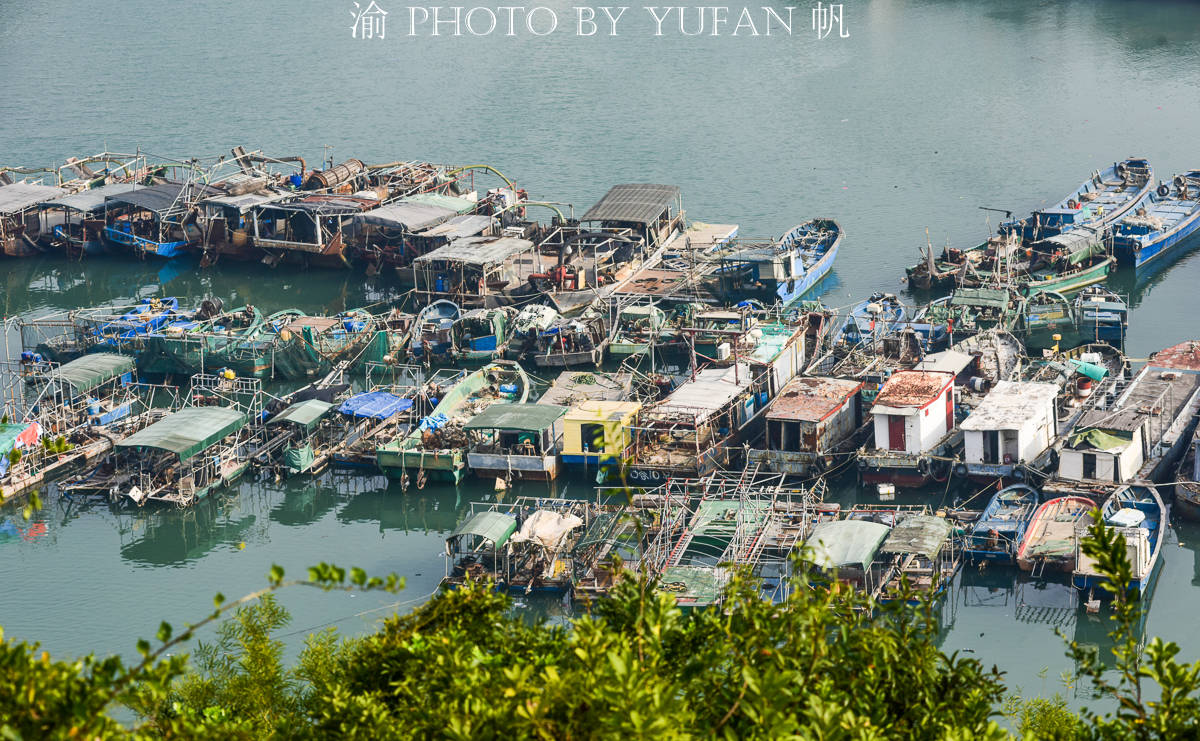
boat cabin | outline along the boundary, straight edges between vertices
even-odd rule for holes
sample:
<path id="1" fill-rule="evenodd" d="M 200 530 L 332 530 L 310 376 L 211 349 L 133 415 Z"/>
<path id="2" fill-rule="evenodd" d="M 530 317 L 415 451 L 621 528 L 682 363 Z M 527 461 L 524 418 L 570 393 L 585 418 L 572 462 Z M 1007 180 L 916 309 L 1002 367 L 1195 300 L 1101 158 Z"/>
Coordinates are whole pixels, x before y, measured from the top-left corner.
<path id="1" fill-rule="evenodd" d="M 802 476 L 812 469 L 823 470 L 834 464 L 833 454 L 850 444 L 861 423 L 860 393 L 865 384 L 860 381 L 805 376 L 792 379 L 772 401 L 766 412 L 766 430 L 761 449 L 749 450 L 749 460 L 763 465 L 768 471 Z"/>
<path id="2" fill-rule="evenodd" d="M 888 525 L 866 520 L 850 519 L 823 522 L 816 525 L 805 544 L 807 558 L 828 580 L 841 582 L 870 597 L 879 596 L 890 570 L 876 558 L 883 543 L 892 530 Z"/>
<path id="3" fill-rule="evenodd" d="M 449 587 L 459 586 L 468 580 L 477 581 L 502 578 L 507 571 L 507 542 L 518 529 L 517 519 L 513 515 L 492 511 L 485 511 L 476 513 L 455 528 L 445 542 L 447 572 L 442 585 Z"/>
<path id="4" fill-rule="evenodd" d="M 272 252 L 277 262 L 285 253 L 297 253 L 328 258 L 334 263 L 345 262 L 348 245 L 356 238 L 363 226 L 357 217 L 379 205 L 377 198 L 335 195 L 306 195 L 292 200 L 264 204 L 253 208 L 253 226 L 254 242 L 257 247 Z"/>
<path id="5" fill-rule="evenodd" d="M 132 357 L 111 353 L 90 353 L 52 369 L 43 376 L 34 409 L 52 434 L 65 434 L 79 427 L 108 425 L 130 416 L 133 411 L 133 400 L 121 392 L 135 380 L 135 362 Z"/>
<path id="6" fill-rule="evenodd" d="M 525 239 L 505 236 L 486 237 L 480 236 L 460 239 L 414 259 L 412 264 L 413 278 L 417 300 L 426 302 L 447 298 L 464 306 L 496 306 L 500 301 L 502 292 L 518 285 L 514 259 L 534 250 L 533 242 Z"/>
<path id="7" fill-rule="evenodd" d="M 35 183 L 18 182 L 9 184 L 0 184 L 0 253 L 9 257 L 24 257 L 37 253 L 36 242 L 41 236 L 42 223 L 38 213 L 38 205 L 43 202 L 61 197 L 67 193 L 64 189 Z"/>
<path id="8" fill-rule="evenodd" d="M 902 517 L 885 539 L 879 552 L 883 559 L 892 559 L 892 570 L 883 587 L 882 601 L 902 598 L 903 594 L 903 581 L 907 581 L 913 597 L 925 594 L 937 594 L 946 591 L 961 563 L 961 554 L 952 536 L 953 527 L 948 519 L 924 514 L 909 514 Z"/>
<path id="9" fill-rule="evenodd" d="M 1057 434 L 1057 409 L 1056 400 L 1060 390 L 1056 384 L 1012 381 L 999 381 L 960 426 L 964 434 L 964 457 L 968 475 L 992 480 L 1012 475 L 1017 464 L 1030 464 L 1047 449 Z"/>
<path id="10" fill-rule="evenodd" d="M 140 187 L 132 183 L 113 183 L 67 195 L 40 203 L 43 222 L 54 225 L 42 230 L 41 242 L 47 246 L 62 249 L 69 254 L 92 254 L 104 251 L 103 238 L 105 202 L 108 196 L 124 194 Z"/>
<path id="11" fill-rule="evenodd" d="M 562 455 L 564 463 L 570 466 L 582 466 L 586 469 L 622 467 L 629 461 L 632 454 L 633 426 L 641 407 L 640 403 L 628 401 L 585 400 L 571 407 L 563 419 L 563 436 Z"/>
<path id="12" fill-rule="evenodd" d="M 319 473 L 329 461 L 329 449 L 335 438 L 334 429 L 336 421 L 331 413 L 334 407 L 332 403 L 316 398 L 310 398 L 290 405 L 267 421 L 267 430 L 272 432 L 271 443 L 281 446 L 278 455 L 278 469 L 289 474 Z"/>
<path id="13" fill-rule="evenodd" d="M 680 189 L 676 186 L 649 184 L 625 184 L 613 186 L 605 196 L 585 213 L 580 222 L 604 230 L 631 229 L 642 241 L 641 250 L 652 252 L 666 245 L 677 234 L 682 233 L 684 226 L 684 212 L 682 208 Z"/>
<path id="14" fill-rule="evenodd" d="M 413 235 L 448 225 L 441 233 L 456 238 L 477 235 L 491 225 L 492 217 L 484 215 L 470 215 L 479 205 L 475 202 L 464 198 L 432 193 L 406 197 L 363 213 L 355 217 L 361 224 L 359 253 L 369 262 L 376 263 L 381 261 L 394 266 L 408 266 L 414 257 L 429 249 L 417 251 L 411 242 Z M 444 238 L 443 245 L 453 240 Z M 451 220 L 460 220 L 452 225 Z"/>
<path id="15" fill-rule="evenodd" d="M 568 411 L 567 407 L 535 403 L 493 404 L 462 426 L 468 434 L 467 464 L 478 476 L 504 479 L 537 480 L 549 481 L 557 478 L 560 471 L 560 456 L 563 438 L 563 426 L 560 420 Z"/>
<path id="16" fill-rule="evenodd" d="M 906 454 L 918 454 L 931 449 L 954 427 L 954 399 L 953 390 L 954 374 L 944 371 L 901 370 L 893 374 L 882 386 L 871 409 L 874 425 L 874 447 L 879 450 L 893 451 Z"/>
<path id="17" fill-rule="evenodd" d="M 250 192 L 243 192 L 237 188 L 233 188 L 237 193 L 226 192 L 200 201 L 198 205 L 203 226 L 202 248 L 206 253 L 229 254 L 244 258 L 257 256 L 252 239 L 252 222 L 254 209 L 295 197 L 295 192 L 279 187 L 263 187 Z"/>
<path id="18" fill-rule="evenodd" d="M 161 183 L 107 196 L 105 200 L 104 239 L 111 244 L 129 249 L 138 254 L 170 258 L 179 255 L 188 248 L 200 242 L 202 235 L 193 206 L 202 199 L 221 194 L 217 189 L 193 181 Z"/>

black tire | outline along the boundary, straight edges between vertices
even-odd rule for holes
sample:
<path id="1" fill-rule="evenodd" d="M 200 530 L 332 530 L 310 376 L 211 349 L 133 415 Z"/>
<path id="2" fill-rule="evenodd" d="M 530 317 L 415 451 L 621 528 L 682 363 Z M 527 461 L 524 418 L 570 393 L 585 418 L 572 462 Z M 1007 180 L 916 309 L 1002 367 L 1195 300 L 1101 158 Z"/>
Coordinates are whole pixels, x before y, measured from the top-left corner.
<path id="1" fill-rule="evenodd" d="M 1170 192 L 1170 188 L 1167 184 L 1163 183 L 1157 189 L 1157 194 L 1161 197 L 1165 197 L 1169 196 Z"/>
<path id="2" fill-rule="evenodd" d="M 931 472 L 931 466 L 930 459 L 922 457 L 924 458 L 919 459 L 917 465 L 917 470 L 920 475 L 928 477 Z"/>
<path id="3" fill-rule="evenodd" d="M 965 463 L 959 463 L 954 466 L 953 472 L 956 476 L 962 478 L 966 478 L 968 474 L 968 469 Z"/>

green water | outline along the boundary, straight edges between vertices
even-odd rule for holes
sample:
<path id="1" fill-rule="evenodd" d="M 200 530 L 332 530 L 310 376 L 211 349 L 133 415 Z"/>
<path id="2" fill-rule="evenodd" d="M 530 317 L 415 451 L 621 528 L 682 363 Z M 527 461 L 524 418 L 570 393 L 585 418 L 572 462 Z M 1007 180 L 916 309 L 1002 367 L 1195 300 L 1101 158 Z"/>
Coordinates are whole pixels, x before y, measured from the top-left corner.
<path id="1" fill-rule="evenodd" d="M 982 204 L 1022 212 L 1059 199 L 1097 168 L 1129 154 L 1149 157 L 1161 178 L 1199 164 L 1192 134 L 1200 113 L 1200 7 L 1186 3 L 1070 2 L 846 2 L 846 39 L 815 39 L 807 27 L 808 6 L 798 7 L 795 36 L 760 38 L 650 36 L 644 18 L 618 37 L 407 38 L 394 26 L 384 41 L 362 42 L 349 37 L 351 3 L 334 1 L 163 3 L 140 0 L 103 4 L 44 1 L 0 4 L 0 162 L 38 165 L 107 148 L 167 155 L 219 155 L 235 144 L 320 161 L 325 155 L 383 162 L 403 158 L 496 165 L 537 198 L 573 203 L 578 214 L 617 182 L 677 182 L 693 219 L 740 223 L 745 236 L 776 235 L 810 216 L 835 216 L 848 233 L 825 299 L 830 306 L 848 305 L 871 290 L 893 290 L 925 241 L 975 244 L 990 231 Z M 467 500 L 491 493 L 474 483 L 402 494 L 379 477 L 339 476 L 282 486 L 245 481 L 230 494 L 186 512 L 117 513 L 104 506 L 48 501 L 42 536 L 0 535 L 0 621 L 8 636 L 39 640 L 56 653 L 128 651 L 163 618 L 179 623 L 205 613 L 216 590 L 232 596 L 261 586 L 272 562 L 297 572 L 320 559 L 408 575 L 407 601 L 429 595 L 445 568 L 440 545 Z M 388 300 L 397 288 L 357 272 L 299 272 L 230 264 L 202 272 L 187 262 L 158 263 L 112 258 L 76 262 L 48 258 L 0 263 L 0 313 L 12 316 L 154 294 L 222 296 L 226 304 L 331 311 Z M 1011 686 L 1037 693 L 1060 690 L 1056 677 L 1070 667 L 1055 629 L 1094 642 L 1104 626 L 1065 609 L 1070 593 L 1060 585 L 1021 584 L 1007 571 L 965 575 L 946 611 L 945 648 L 966 650 L 1006 671 Z M 1115 282 L 1133 297 L 1129 350 L 1133 358 L 1200 333 L 1195 323 L 1200 256 L 1187 255 L 1143 283 L 1123 274 Z M 1200 528 L 1175 526 L 1170 535 L 1146 631 L 1181 641 L 1186 659 L 1200 658 L 1195 625 Z M 293 649 L 307 628 L 331 624 L 349 633 L 368 629 L 393 599 L 298 592 L 285 597 L 294 614 Z M 871 498 L 849 486 L 838 493 L 846 501 Z M 567 493 L 585 495 L 588 484 L 567 482 Z"/>

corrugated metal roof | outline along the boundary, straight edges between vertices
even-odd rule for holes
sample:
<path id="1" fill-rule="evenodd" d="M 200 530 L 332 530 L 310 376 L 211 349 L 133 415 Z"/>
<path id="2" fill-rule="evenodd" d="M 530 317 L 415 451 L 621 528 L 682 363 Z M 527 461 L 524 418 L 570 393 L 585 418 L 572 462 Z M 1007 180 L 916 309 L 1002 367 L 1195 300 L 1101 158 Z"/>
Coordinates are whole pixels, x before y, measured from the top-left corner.
<path id="1" fill-rule="evenodd" d="M 463 535 L 475 535 L 492 542 L 498 547 L 504 543 L 517 529 L 516 519 L 509 515 L 498 512 L 489 511 L 477 513 L 463 523 L 456 527 L 449 539 L 455 538 Z"/>
<path id="2" fill-rule="evenodd" d="M 268 420 L 268 424 L 273 424 L 285 422 L 290 422 L 309 429 L 332 409 L 333 404 L 316 398 L 298 402 L 288 407 L 277 415 Z"/>
<path id="3" fill-rule="evenodd" d="M 186 460 L 216 443 L 241 428 L 247 421 L 246 415 L 232 408 L 216 407 L 187 407 L 171 414 L 117 443 L 118 448 L 154 448 L 176 453 L 182 460 Z"/>
<path id="4" fill-rule="evenodd" d="M 795 421 L 817 422 L 824 419 L 833 413 L 862 388 L 862 382 L 820 377 L 797 377 L 788 382 L 772 403 L 767 415 L 768 419 Z"/>
<path id="5" fill-rule="evenodd" d="M 379 205 L 377 200 L 347 196 L 314 195 L 302 198 L 298 200 L 271 204 L 270 208 L 288 211 L 299 211 L 323 215 L 331 215 L 348 214 L 366 211 Z"/>
<path id="6" fill-rule="evenodd" d="M 477 202 L 464 198 L 437 193 L 419 193 L 401 199 L 400 203 L 407 203 L 433 206 L 449 210 L 457 214 L 465 214 L 475 210 L 478 206 Z"/>
<path id="7" fill-rule="evenodd" d="M 984 430 L 1017 429 L 1027 420 L 1039 416 L 1057 396 L 1060 390 L 1058 386 L 1046 383 L 999 381 L 994 387 L 980 402 L 960 427 L 964 430 Z"/>
<path id="8" fill-rule="evenodd" d="M 404 229 L 415 232 L 441 223 L 455 215 L 456 211 L 439 206 L 425 203 L 397 202 L 364 212 L 357 219 L 366 223 L 388 227 Z"/>
<path id="9" fill-rule="evenodd" d="M 936 556 L 949 537 L 952 527 L 947 519 L 928 515 L 910 514 L 900 521 L 888 535 L 880 549 L 880 553 L 903 554 L 915 554 L 931 559 Z"/>
<path id="10" fill-rule="evenodd" d="M 809 551 L 807 555 L 810 561 L 821 568 L 830 569 L 846 566 L 855 566 L 866 570 L 872 562 L 881 544 L 892 529 L 881 523 L 859 520 L 839 520 L 818 524 L 805 544 Z"/>
<path id="11" fill-rule="evenodd" d="M 680 413 L 697 413 L 696 422 L 702 422 L 711 414 L 723 408 L 751 385 L 751 376 L 749 366 L 740 363 L 735 366 L 720 368 L 707 368 L 698 372 L 694 379 L 687 380 L 677 388 L 664 400 L 651 409 L 650 415 Z"/>
<path id="12" fill-rule="evenodd" d="M 973 360 L 972 355 L 951 349 L 940 352 L 929 354 L 914 366 L 913 370 L 928 371 L 943 371 L 958 374 L 970 365 Z"/>
<path id="13" fill-rule="evenodd" d="M 294 196 L 295 192 L 268 189 L 239 195 L 221 195 L 205 199 L 203 203 L 235 208 L 242 212 L 247 211 L 253 207 L 275 202 Z"/>
<path id="14" fill-rule="evenodd" d="M 157 185 L 142 187 L 123 193 L 106 197 L 106 202 L 122 203 L 158 213 L 164 213 L 173 209 L 178 210 L 187 207 L 189 202 L 220 194 L 217 189 L 197 183 L 166 183 Z"/>
<path id="15" fill-rule="evenodd" d="M 954 375 L 948 372 L 903 370 L 895 373 L 885 382 L 876 399 L 876 405 L 895 408 L 906 407 L 921 407 L 932 401 L 953 381 Z"/>
<path id="16" fill-rule="evenodd" d="M 104 205 L 106 197 L 113 195 L 117 195 L 131 191 L 139 187 L 133 183 L 112 183 L 40 203 L 41 208 L 63 208 L 76 210 L 84 213 L 101 210 Z"/>
<path id="17" fill-rule="evenodd" d="M 961 305 L 984 306 L 996 308 L 1003 308 L 1007 306 L 1010 298 L 1007 290 L 1001 289 L 977 288 L 961 288 L 953 292 L 950 302 L 951 305 Z"/>
<path id="18" fill-rule="evenodd" d="M 524 239 L 511 237 L 467 237 L 438 248 L 415 259 L 414 263 L 430 262 L 436 260 L 458 262 L 477 265 L 498 264 L 513 256 L 533 249 L 533 242 Z"/>
<path id="19" fill-rule="evenodd" d="M 613 186 L 607 194 L 584 214 L 581 221 L 607 221 L 630 222 L 645 224 L 654 222 L 680 195 L 680 190 L 677 186 L 656 184 L 626 184 Z"/>
<path id="20" fill-rule="evenodd" d="M 1200 370 L 1200 341 L 1190 340 L 1167 348 L 1155 353 L 1150 360 L 1150 364 L 1157 367 Z"/>
<path id="21" fill-rule="evenodd" d="M 487 230 L 492 224 L 494 220 L 492 216 L 479 214 L 466 214 L 453 217 L 444 222 L 421 231 L 415 236 L 434 238 L 444 238 L 448 241 L 478 235 Z"/>
<path id="22" fill-rule="evenodd" d="M 59 197 L 67 192 L 60 188 L 32 183 L 13 183 L 0 188 L 0 213 L 16 213 L 29 208 L 43 201 Z"/>
<path id="23" fill-rule="evenodd" d="M 567 413 L 568 407 L 554 405 L 533 403 L 524 403 L 520 404 L 493 404 L 465 424 L 463 429 L 472 430 L 489 429 L 531 431 L 536 432 L 549 428 L 556 421 Z"/>

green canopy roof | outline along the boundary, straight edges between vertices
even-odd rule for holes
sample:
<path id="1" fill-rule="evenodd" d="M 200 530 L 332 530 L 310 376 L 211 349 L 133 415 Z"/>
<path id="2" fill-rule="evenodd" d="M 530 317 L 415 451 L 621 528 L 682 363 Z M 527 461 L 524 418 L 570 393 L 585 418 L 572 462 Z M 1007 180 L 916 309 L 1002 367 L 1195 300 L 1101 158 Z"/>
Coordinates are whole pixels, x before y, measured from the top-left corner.
<path id="1" fill-rule="evenodd" d="M 806 542 L 810 561 L 821 568 L 830 569 L 845 566 L 856 566 L 866 570 L 873 560 L 881 544 L 891 530 L 887 525 L 861 520 L 839 520 L 819 524 Z"/>
<path id="2" fill-rule="evenodd" d="M 1008 306 L 1009 298 L 1008 292 L 1003 289 L 975 288 L 964 288 L 955 290 L 950 301 L 951 305 L 963 305 L 984 306 L 998 308 L 1004 308 Z"/>
<path id="3" fill-rule="evenodd" d="M 176 453 L 182 460 L 186 460 L 216 443 L 244 426 L 247 421 L 246 415 L 232 408 L 214 407 L 188 407 L 172 413 L 116 444 L 119 448 L 153 448 Z"/>
<path id="4" fill-rule="evenodd" d="M 62 365 L 46 374 L 49 380 L 60 380 L 70 385 L 75 392 L 85 392 L 111 379 L 132 371 L 135 366 L 134 358 L 111 353 L 94 353 L 85 355 Z"/>
<path id="5" fill-rule="evenodd" d="M 315 424 L 329 412 L 333 405 L 319 399 L 309 399 L 293 404 L 269 420 L 268 424 L 288 422 L 302 426 L 307 430 L 312 428 Z"/>
<path id="6" fill-rule="evenodd" d="M 568 407 L 548 404 L 526 403 L 522 404 L 493 404 L 464 425 L 464 429 L 471 430 L 490 429 L 528 431 L 537 432 L 548 428 L 568 411 Z"/>
<path id="7" fill-rule="evenodd" d="M 499 512 L 488 511 L 477 513 L 457 527 L 453 532 L 448 540 L 464 535 L 475 535 L 490 541 L 499 547 L 517 530 L 517 523 L 515 517 Z"/>
<path id="8" fill-rule="evenodd" d="M 1132 433 L 1122 433 L 1092 428 L 1077 433 L 1070 439 L 1070 447 L 1076 448 L 1083 444 L 1087 444 L 1094 448 L 1101 450 L 1109 450 L 1129 444 L 1132 439 Z"/>
<path id="9" fill-rule="evenodd" d="M 906 554 L 915 554 L 932 559 L 938 554 L 953 528 L 947 519 L 933 516 L 912 514 L 906 517 L 893 528 L 880 549 L 881 553 Z"/>
<path id="10" fill-rule="evenodd" d="M 28 428 L 30 424 L 24 423 L 17 423 L 15 424 L 0 424 L 0 454 L 6 454 L 15 447 L 18 436 Z"/>
<path id="11" fill-rule="evenodd" d="M 478 207 L 478 203 L 462 198 L 432 193 L 422 193 L 402 198 L 402 202 L 426 204 L 448 209 L 454 211 L 460 215 L 474 210 Z"/>

